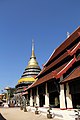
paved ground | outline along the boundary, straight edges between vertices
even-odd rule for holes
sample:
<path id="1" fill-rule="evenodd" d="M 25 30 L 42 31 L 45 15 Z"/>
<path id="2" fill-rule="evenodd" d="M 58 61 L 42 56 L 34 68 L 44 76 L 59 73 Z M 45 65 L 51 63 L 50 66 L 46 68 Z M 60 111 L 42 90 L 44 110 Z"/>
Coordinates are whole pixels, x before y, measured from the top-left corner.
<path id="1" fill-rule="evenodd" d="M 25 112 L 21 110 L 19 109 L 21 108 L 0 108 L 0 112 L 2 116 L 6 119 L 2 119 L 0 119 L 0 120 L 4 120 L 7 119 L 5 120 L 49 120 L 51 119 L 47 119 L 46 114 L 40 113 L 39 115 L 35 115 L 35 113 L 31 111 Z M 52 119 L 57 120 L 61 120 L 63 119 L 59 119 L 55 117 Z"/>

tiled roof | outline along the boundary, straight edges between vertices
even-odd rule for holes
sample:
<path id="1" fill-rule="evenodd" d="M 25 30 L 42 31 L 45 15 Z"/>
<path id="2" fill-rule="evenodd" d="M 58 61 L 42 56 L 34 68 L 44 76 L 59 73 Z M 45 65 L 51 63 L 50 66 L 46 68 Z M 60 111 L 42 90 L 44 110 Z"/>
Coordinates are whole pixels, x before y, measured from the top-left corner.
<path id="1" fill-rule="evenodd" d="M 53 71 L 49 73 L 36 81 L 31 85 L 30 85 L 29 89 L 34 87 L 40 84 L 48 81 L 49 80 L 54 78 L 56 76 L 53 75 Z M 68 63 L 66 63 L 64 64 L 57 69 L 56 68 L 56 72 L 58 72 Z"/>
<path id="2" fill-rule="evenodd" d="M 75 32 L 70 35 L 70 37 L 65 40 L 55 51 L 51 56 L 49 60 L 47 61 L 42 70 L 38 75 L 38 77 L 37 75 L 38 80 L 32 84 L 29 88 L 32 88 L 38 85 L 48 81 L 49 80 L 53 79 L 53 78 L 57 79 L 55 76 L 54 72 L 58 73 L 70 62 L 68 59 L 68 62 L 67 60 L 65 64 L 61 63 L 61 66 L 58 66 L 58 62 L 59 64 L 60 62 L 66 60 L 64 59 L 71 56 L 69 55 L 66 48 L 68 48 L 69 44 L 70 46 L 72 42 L 76 41 L 77 37 L 78 39 L 80 35 L 80 26 Z M 64 50 L 65 49 L 64 53 L 58 58 L 57 59 L 53 61 L 52 60 L 54 59 L 52 58 L 55 58 L 58 54 Z M 78 41 L 74 43 L 76 44 L 72 46 L 69 50 L 71 51 L 75 48 L 78 43 L 79 39 L 78 40 Z M 56 66 L 56 70 L 54 67 L 56 64 L 58 67 L 58 69 Z M 51 61 L 53 62 L 52 63 L 48 65 L 48 62 L 52 62 Z M 54 68 L 54 71 L 50 71 L 53 69 Z M 44 72 L 45 74 L 46 75 L 43 74 Z"/>
<path id="3" fill-rule="evenodd" d="M 70 75 L 61 82 L 62 83 L 68 82 L 74 79 L 79 77 L 80 79 L 80 66 L 74 70 Z"/>
<path id="4" fill-rule="evenodd" d="M 63 43 L 59 46 L 51 56 L 47 62 L 46 63 L 45 65 L 47 65 L 48 62 L 49 62 L 54 58 L 62 51 L 74 41 L 76 40 L 74 39 L 77 39 L 80 35 L 80 27 L 78 27 L 78 29 L 73 32 Z"/>
<path id="5" fill-rule="evenodd" d="M 42 75 L 40 74 L 42 74 L 48 70 L 52 67 L 54 66 L 68 56 L 69 56 L 67 49 L 66 50 L 67 46 L 68 46 L 80 36 L 80 26 L 75 32 L 70 35 L 70 37 L 65 40 L 55 51 L 54 53 L 53 51 L 53 53 L 49 59 L 44 66 L 42 71 L 36 76 L 38 77 Z M 54 59 L 52 58 L 55 58 L 60 52 L 64 50 L 65 49 L 66 49 L 65 53 L 60 56 L 60 57 L 53 61 L 52 60 Z M 72 51 L 75 47 L 76 45 L 77 47 L 77 43 L 68 50 Z M 49 63 L 51 64 L 48 65 L 47 65 Z M 49 62 L 51 62 L 51 61 L 53 62 L 51 63 Z"/>
<path id="6" fill-rule="evenodd" d="M 69 56 L 68 51 L 67 53 L 67 49 L 66 52 L 62 55 L 56 60 L 49 65 L 49 66 L 43 68 L 45 68 L 41 73 L 41 74 L 48 70 L 52 67 L 53 67 L 61 61 L 68 56 Z M 77 45 L 75 45 L 69 50 L 71 50 Z"/>

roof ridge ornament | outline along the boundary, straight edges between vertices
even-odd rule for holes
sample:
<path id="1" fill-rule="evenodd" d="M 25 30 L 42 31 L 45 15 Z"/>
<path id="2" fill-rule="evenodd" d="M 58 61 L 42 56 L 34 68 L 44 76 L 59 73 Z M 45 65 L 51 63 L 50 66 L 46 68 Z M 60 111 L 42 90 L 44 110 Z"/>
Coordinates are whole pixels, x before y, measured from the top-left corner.
<path id="1" fill-rule="evenodd" d="M 71 33 L 67 32 L 67 38 L 69 38 L 70 34 Z"/>
<path id="2" fill-rule="evenodd" d="M 62 74 L 63 75 L 73 64 L 77 61 L 75 54 L 74 57 L 74 58 L 70 60 L 68 64 L 60 71 L 57 73 L 56 79 L 60 78 Z"/>
<path id="3" fill-rule="evenodd" d="M 74 54 L 75 54 L 78 49 L 80 49 L 80 42 L 75 46 L 77 47 L 75 47 L 71 50 L 67 50 L 68 54 L 72 56 Z"/>

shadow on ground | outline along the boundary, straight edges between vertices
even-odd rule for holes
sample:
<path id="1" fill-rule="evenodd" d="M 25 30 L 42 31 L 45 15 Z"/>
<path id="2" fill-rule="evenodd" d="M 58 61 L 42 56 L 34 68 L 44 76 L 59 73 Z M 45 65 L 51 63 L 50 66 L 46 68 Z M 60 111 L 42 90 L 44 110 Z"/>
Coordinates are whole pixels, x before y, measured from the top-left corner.
<path id="1" fill-rule="evenodd" d="M 6 120 L 1 114 L 0 112 L 0 120 Z"/>

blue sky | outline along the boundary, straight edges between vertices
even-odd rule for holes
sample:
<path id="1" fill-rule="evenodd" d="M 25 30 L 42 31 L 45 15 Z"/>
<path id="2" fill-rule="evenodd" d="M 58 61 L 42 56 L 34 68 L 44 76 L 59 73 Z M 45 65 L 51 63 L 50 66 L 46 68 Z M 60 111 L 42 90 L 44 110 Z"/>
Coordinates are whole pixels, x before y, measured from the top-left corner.
<path id="1" fill-rule="evenodd" d="M 17 83 L 18 80 L 21 76 L 24 70 L 28 63 L 29 59 L 31 55 L 31 43 L 33 38 L 35 42 L 35 54 L 38 62 L 41 68 L 42 68 L 42 64 L 44 64 L 50 56 L 55 48 L 59 46 L 66 38 L 66 32 L 72 33 L 80 24 L 80 0 L 0 0 L 0 92 L 7 86 L 14 87 Z"/>

